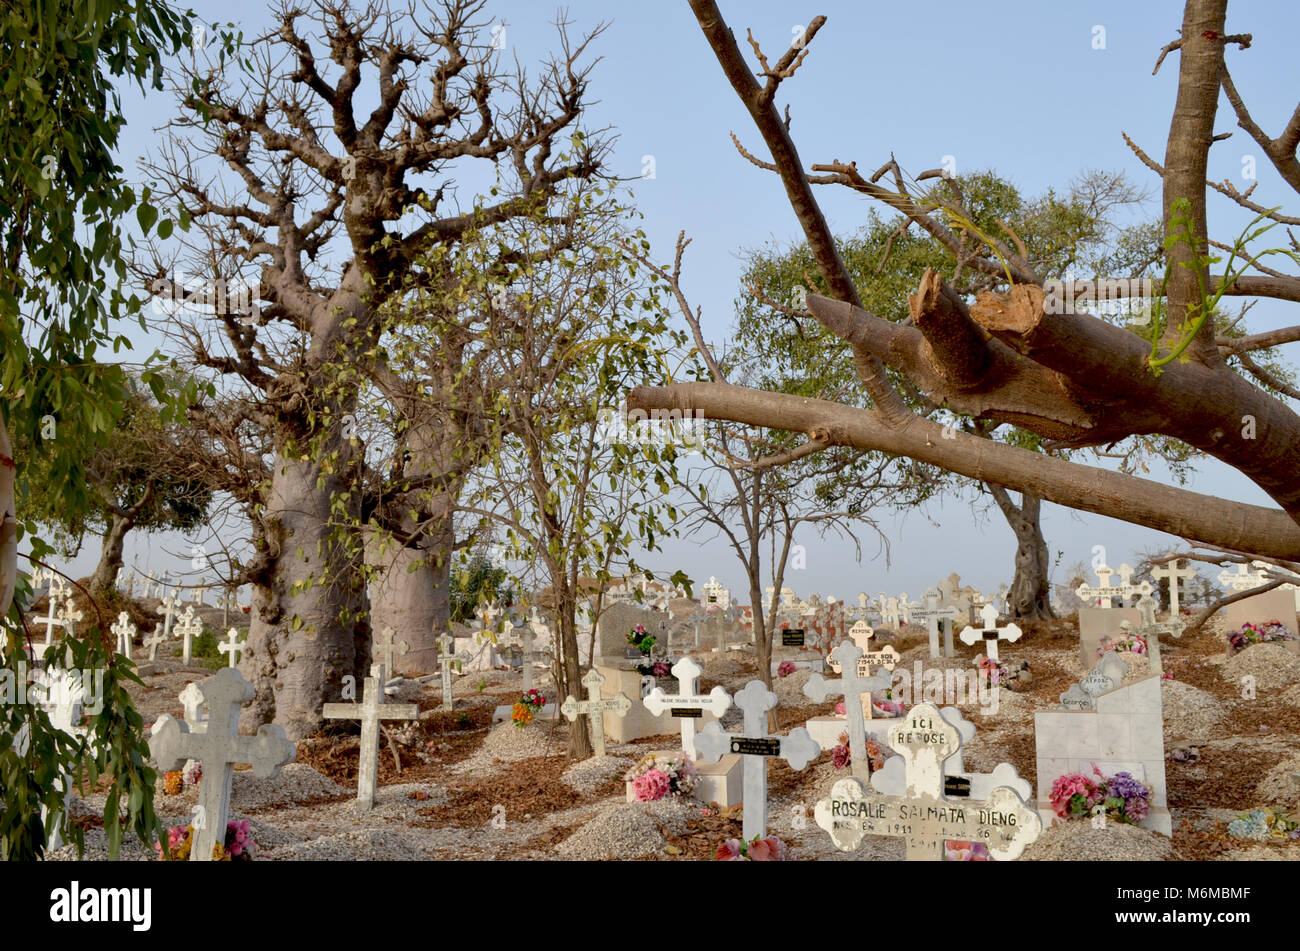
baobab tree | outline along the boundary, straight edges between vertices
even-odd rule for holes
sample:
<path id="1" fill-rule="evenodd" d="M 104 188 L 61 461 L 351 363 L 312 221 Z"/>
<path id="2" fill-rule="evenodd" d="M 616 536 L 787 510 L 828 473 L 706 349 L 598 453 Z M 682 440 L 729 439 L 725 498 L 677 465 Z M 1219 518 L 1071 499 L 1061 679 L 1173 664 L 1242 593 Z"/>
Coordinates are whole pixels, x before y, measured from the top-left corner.
<path id="1" fill-rule="evenodd" d="M 1284 182 L 1300 191 L 1300 109 L 1276 138 L 1261 129 L 1235 87 L 1224 56 L 1227 47 L 1249 48 L 1251 37 L 1225 31 L 1226 0 L 1187 0 L 1180 35 L 1161 52 L 1179 56 L 1179 83 L 1163 162 L 1145 160 L 1161 176 L 1165 268 L 1149 324 L 1140 334 L 1067 305 L 1090 288 L 1088 281 L 1049 285 L 1012 237 L 955 230 L 917 201 L 893 158 L 869 174 L 850 161 L 817 162 L 806 171 L 774 99 L 781 84 L 793 76 L 826 18 L 811 21 L 802 44 L 770 64 L 755 44 L 762 72 L 756 78 L 713 0 L 690 0 L 700 28 L 767 147 L 771 159 L 752 159 L 779 176 L 830 293 L 808 297 L 808 311 L 850 346 L 859 383 L 872 403 L 864 408 L 711 382 L 635 388 L 628 409 L 677 409 L 806 434 L 808 446 L 848 445 L 902 454 L 981 481 L 1235 551 L 1292 559 L 1300 555 L 1300 415 L 1227 359 L 1300 340 L 1300 325 L 1234 340 L 1223 334 L 1212 316 L 1224 296 L 1252 296 L 1300 302 L 1300 278 L 1264 264 L 1259 250 L 1229 243 L 1236 252 L 1216 274 L 1206 222 L 1207 154 L 1215 142 L 1220 89 L 1226 93 L 1238 123 L 1258 144 Z M 1002 280 L 968 304 L 937 272 L 927 271 L 911 299 L 912 326 L 895 325 L 864 308 L 813 192 L 816 185 L 846 187 L 902 213 L 963 258 L 967 267 Z M 1277 503 L 1277 509 L 1221 499 L 955 431 L 945 438 L 942 426 L 909 409 L 885 368 L 895 371 L 934 402 L 971 417 L 1013 424 L 1065 448 L 1101 446 L 1136 435 L 1163 434 L 1229 464 L 1251 479 Z M 1269 222 L 1300 223 L 1226 186 L 1212 186 Z M 1112 292 L 1129 293 L 1141 284 L 1126 282 Z"/>
<path id="2" fill-rule="evenodd" d="M 197 65 L 180 78 L 181 116 L 171 124 L 176 140 L 153 170 L 199 228 L 189 252 L 233 260 L 266 302 L 255 315 L 229 306 L 213 318 L 214 346 L 191 346 L 192 362 L 261 393 L 261 407 L 254 420 L 270 436 L 269 476 L 252 511 L 255 557 L 238 580 L 254 585 L 251 627 L 241 669 L 257 689 L 255 700 L 244 708 L 245 727 L 273 720 L 297 738 L 319 726 L 321 703 L 338 695 L 344 675 L 359 673 L 365 661 L 354 640 L 354 623 L 366 612 L 366 592 L 357 564 L 362 458 L 351 437 L 358 384 L 382 361 L 385 303 L 407 289 L 416 254 L 435 260 L 430 247 L 454 245 L 468 230 L 538 212 L 566 182 L 598 175 L 605 146 L 599 134 L 578 135 L 590 69 L 586 49 L 600 28 L 573 43 L 562 20 L 557 31 L 560 50 L 532 79 L 505 69 L 488 33 L 481 0 L 448 0 L 435 10 L 391 12 L 382 6 L 317 1 L 305 9 L 284 2 L 274 8 L 275 28 L 249 45 L 245 75 Z M 476 162 L 497 183 L 463 205 L 452 186 Z M 230 176 L 240 194 L 230 198 L 213 169 Z M 426 282 L 440 281 L 438 267 L 425 267 Z"/>

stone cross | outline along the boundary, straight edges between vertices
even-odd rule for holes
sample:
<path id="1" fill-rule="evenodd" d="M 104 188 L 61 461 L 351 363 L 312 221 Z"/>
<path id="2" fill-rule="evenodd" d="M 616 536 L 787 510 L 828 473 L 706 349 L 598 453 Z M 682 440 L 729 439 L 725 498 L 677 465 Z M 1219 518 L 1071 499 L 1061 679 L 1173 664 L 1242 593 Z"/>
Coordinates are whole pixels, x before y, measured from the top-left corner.
<path id="1" fill-rule="evenodd" d="M 1191 579 L 1197 577 L 1197 571 L 1190 566 L 1179 568 L 1181 559 L 1176 559 L 1171 562 L 1152 568 L 1149 573 L 1158 580 L 1167 580 L 1169 587 L 1169 600 L 1171 617 L 1178 617 L 1180 612 L 1180 604 L 1179 579 Z"/>
<path id="2" fill-rule="evenodd" d="M 225 668 L 203 683 L 201 689 L 210 713 L 207 732 L 191 733 L 186 724 L 166 714 L 161 715 L 151 730 L 150 750 L 161 771 L 175 771 L 188 759 L 202 761 L 205 771 L 200 782 L 199 807 L 194 819 L 194 840 L 190 861 L 212 861 L 213 847 L 224 843 L 228 816 L 233 767 L 234 763 L 249 763 L 256 777 L 270 778 L 296 756 L 296 746 L 288 740 L 283 727 L 277 724 L 263 724 L 255 736 L 242 736 L 238 731 L 240 708 L 256 695 L 253 687 L 235 668 Z"/>
<path id="3" fill-rule="evenodd" d="M 236 654 L 242 654 L 245 644 L 237 640 L 239 631 L 233 627 L 228 630 L 226 642 L 218 645 L 218 649 L 222 652 L 227 653 L 229 658 L 228 667 L 233 668 L 236 666 Z"/>
<path id="4" fill-rule="evenodd" d="M 993 602 L 1000 612 L 1005 613 L 1008 606 L 1007 597 L 1009 590 L 1007 583 L 1001 583 L 993 599 Z"/>
<path id="5" fill-rule="evenodd" d="M 911 621 L 926 621 L 928 626 L 930 657 L 940 657 L 939 634 L 939 623 L 945 620 L 951 622 L 967 613 L 955 604 L 939 608 L 940 593 L 936 588 L 930 588 L 925 593 L 925 603 L 923 607 L 918 601 L 908 605 Z M 951 634 L 951 623 L 945 626 L 943 656 L 948 657 L 954 656 Z"/>
<path id="6" fill-rule="evenodd" d="M 131 621 L 128 613 L 124 611 L 119 614 L 116 622 L 110 628 L 110 632 L 116 636 L 116 652 L 126 657 L 127 660 L 131 660 L 132 641 L 136 633 L 135 625 Z"/>
<path id="7" fill-rule="evenodd" d="M 522 651 L 522 666 L 521 670 L 523 691 L 526 693 L 533 688 L 533 674 L 532 663 L 534 659 L 533 646 L 535 636 L 531 626 L 524 626 L 518 629 L 516 640 Z"/>
<path id="8" fill-rule="evenodd" d="M 176 609 L 180 604 L 179 599 L 173 595 L 168 595 L 161 600 L 156 609 L 156 613 L 164 616 L 163 638 L 170 638 L 172 624 Z"/>
<path id="9" fill-rule="evenodd" d="M 383 672 L 379 675 L 379 679 L 385 682 L 393 676 L 395 668 L 394 663 L 394 655 L 401 656 L 409 652 L 410 646 L 405 640 L 394 640 L 396 631 L 391 627 L 385 627 L 375 641 L 374 650 L 375 659 L 382 664 Z"/>
<path id="10" fill-rule="evenodd" d="M 960 749 L 943 763 L 945 796 L 973 801 L 985 801 L 992 790 L 1000 786 L 1008 786 L 1027 802 L 1033 797 L 1033 790 L 1030 783 L 1019 776 L 1014 766 L 1005 762 L 998 764 L 991 773 L 967 773 L 964 766 L 963 755 Z M 895 755 L 887 758 L 883 767 L 871 774 L 870 785 L 876 792 L 890 796 L 903 796 L 906 789 L 906 763 L 903 757 Z M 958 731 L 962 747 L 973 739 L 977 730 L 954 705 L 940 709 L 941 716 Z"/>
<path id="11" fill-rule="evenodd" d="M 852 641 L 865 652 L 869 650 L 869 642 L 874 636 L 874 630 L 864 619 L 856 621 L 849 631 L 849 636 Z"/>
<path id="12" fill-rule="evenodd" d="M 1252 589 L 1268 583 L 1269 579 L 1266 574 L 1251 572 L 1249 564 L 1239 563 L 1235 567 L 1235 571 L 1226 568 L 1221 571 L 1218 577 L 1220 583 L 1234 591 L 1243 591 Z"/>
<path id="13" fill-rule="evenodd" d="M 75 624 L 84 619 L 84 614 L 76 608 L 74 599 L 70 595 L 65 598 L 58 617 L 64 628 L 66 638 L 75 637 Z"/>
<path id="14" fill-rule="evenodd" d="M 86 730 L 82 725 L 85 690 L 80 672 L 58 668 L 33 671 L 33 700 L 47 713 L 52 727 L 75 738 L 85 736 Z M 50 821 L 47 807 L 41 807 L 42 822 L 53 830 L 45 848 L 52 851 L 63 846 L 64 815 L 60 814 Z M 67 793 L 69 774 L 61 770 L 54 782 L 62 792 Z M 15 745 L 21 755 L 25 755 L 27 735 L 25 725 Z"/>
<path id="15" fill-rule="evenodd" d="M 865 720 L 872 718 L 871 691 L 889 688 L 892 684 L 892 673 L 882 670 L 869 677 L 863 675 L 859 662 L 863 655 L 861 648 L 854 644 L 847 642 L 839 645 L 830 655 L 842 672 L 839 680 L 829 680 L 815 672 L 804 685 L 803 693 L 816 702 L 825 702 L 828 697 L 839 695 L 844 697 L 848 729 L 852 772 L 865 780 L 871 771 L 865 747 L 866 736 Z"/>
<path id="16" fill-rule="evenodd" d="M 982 630 L 967 625 L 959 634 L 960 641 L 971 646 L 981 639 L 985 640 L 985 650 L 989 659 L 999 661 L 998 643 L 1001 639 L 1013 643 L 1023 635 L 1021 629 L 1013 623 L 1001 628 L 997 627 L 998 612 L 992 603 L 984 604 L 980 614 L 983 624 Z"/>
<path id="17" fill-rule="evenodd" d="M 195 587 L 195 598 L 194 605 L 201 608 L 204 604 L 204 599 L 206 592 L 211 586 L 206 578 L 201 578 L 199 582 Z"/>
<path id="18" fill-rule="evenodd" d="M 1112 598 L 1130 599 L 1134 594 L 1149 595 L 1153 590 L 1151 583 L 1144 581 L 1139 584 L 1133 584 L 1131 580 L 1133 570 L 1128 564 L 1121 564 L 1119 571 L 1121 578 L 1121 585 L 1111 585 L 1111 577 L 1116 573 L 1104 564 L 1097 567 L 1095 571 L 1100 583 L 1096 586 L 1081 584 L 1076 590 L 1076 596 L 1085 601 L 1099 600 L 1101 607 L 1107 609 L 1112 608 Z"/>
<path id="19" fill-rule="evenodd" d="M 149 651 L 148 658 L 150 663 L 156 662 L 157 649 L 167 640 L 160 626 L 156 626 L 153 631 L 144 638 L 143 644 Z"/>
<path id="20" fill-rule="evenodd" d="M 633 703 L 622 693 L 611 699 L 601 699 L 600 688 L 606 678 L 593 667 L 582 679 L 581 683 L 586 689 L 589 698 L 584 701 L 576 701 L 572 695 L 567 696 L 560 710 L 571 723 L 581 714 L 587 714 L 594 753 L 594 757 L 605 757 L 605 735 L 603 723 L 603 712 L 608 711 L 625 718 Z"/>
<path id="21" fill-rule="evenodd" d="M 697 695 L 698 679 L 702 670 L 691 658 L 685 657 L 675 663 L 670 670 L 678 680 L 679 695 L 667 696 L 661 687 L 655 686 L 643 700 L 643 704 L 652 715 L 659 716 L 667 709 L 672 717 L 680 719 L 682 747 L 692 761 L 696 758 L 695 735 L 695 719 L 701 717 L 706 711 L 719 718 L 731 705 L 731 698 L 721 686 L 715 686 L 708 695 Z"/>
<path id="22" fill-rule="evenodd" d="M 46 632 L 44 648 L 48 649 L 52 644 L 52 632 L 55 627 L 64 625 L 58 607 L 59 599 L 54 594 L 52 585 L 49 599 L 47 617 L 41 618 L 40 622 L 45 624 Z"/>
<path id="23" fill-rule="evenodd" d="M 696 747 L 702 760 L 716 764 L 725 753 L 744 755 L 743 794 L 743 838 L 747 841 L 766 834 L 767 806 L 767 756 L 783 757 L 793 770 L 801 771 L 820 754 L 821 748 L 804 727 L 794 728 L 787 737 L 770 737 L 766 735 L 766 713 L 777 705 L 778 697 L 758 680 L 753 680 L 735 695 L 734 703 L 744 714 L 744 733 L 739 735 L 724 734 L 716 721 L 709 723 L 696 738 Z"/>
<path id="24" fill-rule="evenodd" d="M 205 716 L 201 715 L 201 708 L 204 702 L 204 696 L 202 690 L 197 683 L 191 682 L 181 693 L 179 697 L 183 710 L 183 719 L 191 733 L 197 733 L 206 732 L 207 725 Z"/>
<path id="25" fill-rule="evenodd" d="M 1159 641 L 1159 634 L 1168 634 L 1179 639 L 1187 625 L 1175 611 L 1169 621 L 1157 623 L 1155 616 L 1155 600 L 1149 595 L 1145 595 L 1137 602 L 1137 607 L 1141 614 L 1142 622 L 1136 628 L 1128 621 L 1121 622 L 1121 628 L 1130 634 L 1135 634 L 1146 639 L 1148 657 L 1152 671 L 1162 671 L 1161 655 Z M 1177 584 L 1175 579 L 1171 584 Z"/>
<path id="26" fill-rule="evenodd" d="M 192 645 L 193 638 L 203 632 L 203 626 L 201 620 L 196 616 L 192 605 L 187 605 L 176 626 L 176 632 L 182 638 L 183 646 L 183 663 L 188 665 L 191 659 Z"/>
<path id="27" fill-rule="evenodd" d="M 471 660 L 471 655 L 464 651 L 453 654 L 454 638 L 445 632 L 438 639 L 440 658 L 440 667 L 442 690 L 442 701 L 440 709 L 444 711 L 452 710 L 454 706 L 452 684 L 453 664 L 463 664 Z"/>
<path id="28" fill-rule="evenodd" d="M 129 573 L 124 586 L 128 597 L 134 597 L 136 578 L 134 569 Z"/>
<path id="29" fill-rule="evenodd" d="M 862 781 L 854 776 L 836 781 L 829 797 L 816 803 L 814 819 L 842 852 L 856 851 L 867 834 L 906 838 L 908 860 L 940 860 L 945 840 L 973 841 L 984 844 L 994 860 L 1014 860 L 1041 834 L 1041 818 L 1011 787 L 995 787 L 984 802 L 977 805 L 945 797 L 943 763 L 961 749 L 961 733 L 931 703 L 914 705 L 902 722 L 889 729 L 889 746 L 904 758 L 906 789 L 902 797 L 868 794 Z"/>
<path id="30" fill-rule="evenodd" d="M 419 718 L 418 704 L 385 704 L 381 681 L 386 669 L 380 664 L 371 666 L 371 676 L 364 679 L 362 703 L 326 703 L 323 708 L 323 718 L 328 719 L 359 719 L 361 723 L 361 741 L 357 799 L 366 809 L 373 808 L 376 790 L 379 747 L 379 726 L 381 720 L 413 720 Z"/>

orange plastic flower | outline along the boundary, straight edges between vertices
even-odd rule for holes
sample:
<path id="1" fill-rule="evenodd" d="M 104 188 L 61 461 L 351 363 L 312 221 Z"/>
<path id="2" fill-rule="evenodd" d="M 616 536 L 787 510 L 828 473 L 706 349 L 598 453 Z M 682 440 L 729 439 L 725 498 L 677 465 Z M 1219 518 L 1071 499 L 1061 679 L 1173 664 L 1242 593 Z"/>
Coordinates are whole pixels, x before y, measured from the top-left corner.
<path id="1" fill-rule="evenodd" d="M 515 725 L 521 727 L 525 726 L 533 721 L 534 715 L 532 708 L 529 705 L 517 702 L 513 705 L 512 712 L 512 719 Z"/>
<path id="2" fill-rule="evenodd" d="M 164 772 L 164 785 L 163 790 L 165 795 L 177 795 L 181 793 L 183 782 L 183 774 L 181 770 Z"/>

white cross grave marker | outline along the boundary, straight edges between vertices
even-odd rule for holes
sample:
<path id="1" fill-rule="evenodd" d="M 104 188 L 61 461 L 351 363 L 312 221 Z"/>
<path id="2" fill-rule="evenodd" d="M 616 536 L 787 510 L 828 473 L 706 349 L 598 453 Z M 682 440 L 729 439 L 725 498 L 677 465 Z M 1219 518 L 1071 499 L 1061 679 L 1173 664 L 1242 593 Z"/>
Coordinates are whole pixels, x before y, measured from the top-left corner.
<path id="1" fill-rule="evenodd" d="M 1126 563 L 1120 566 L 1121 585 L 1111 584 L 1111 578 L 1116 573 L 1104 564 L 1094 569 L 1100 584 L 1094 587 L 1085 583 L 1076 588 L 1076 596 L 1085 601 L 1098 600 L 1101 608 L 1108 609 L 1112 607 L 1112 598 L 1129 599 L 1136 595 L 1150 595 L 1153 590 L 1151 583 L 1144 581 L 1139 584 L 1133 584 L 1131 580 L 1133 569 Z"/>
<path id="2" fill-rule="evenodd" d="M 180 601 L 175 595 L 168 595 L 161 600 L 156 609 L 156 613 L 164 616 L 163 636 L 168 639 L 171 635 L 171 629 L 176 610 L 180 606 Z"/>
<path id="3" fill-rule="evenodd" d="M 715 764 L 727 753 L 744 755 L 743 794 L 743 837 L 747 842 L 766 834 L 767 806 L 767 756 L 783 757 L 793 770 L 801 771 L 820 754 L 821 748 L 804 727 L 795 728 L 787 737 L 770 737 L 766 735 L 766 713 L 777 705 L 778 697 L 758 680 L 753 680 L 735 695 L 734 704 L 744 712 L 744 733 L 739 735 L 724 734 L 716 721 L 709 723 L 696 738 L 696 746 L 700 759 Z"/>
<path id="4" fill-rule="evenodd" d="M 150 634 L 146 635 L 143 641 L 143 645 L 148 649 L 149 653 L 148 658 L 150 663 L 156 662 L 156 656 L 158 647 L 162 645 L 167 639 L 161 626 L 156 626 Z"/>
<path id="5" fill-rule="evenodd" d="M 211 586 L 205 577 L 200 579 L 199 583 L 195 587 L 195 598 L 194 605 L 201 608 L 204 604 L 204 599 L 206 592 Z"/>
<path id="6" fill-rule="evenodd" d="M 116 636 L 115 651 L 128 659 L 132 660 L 131 651 L 133 639 L 136 633 L 135 625 L 130 621 L 129 614 L 124 611 L 119 614 L 117 621 L 110 628 L 110 632 Z"/>
<path id="7" fill-rule="evenodd" d="M 1142 620 L 1141 624 L 1135 627 L 1128 621 L 1121 622 L 1121 628 L 1130 634 L 1135 634 L 1144 638 L 1147 645 L 1147 654 L 1152 671 L 1163 671 L 1159 641 L 1159 635 L 1163 633 L 1180 638 L 1187 624 L 1175 613 L 1169 621 L 1157 623 L 1155 616 L 1155 600 L 1149 595 L 1145 595 L 1137 602 L 1137 607 L 1141 614 Z"/>
<path id="8" fill-rule="evenodd" d="M 255 737 L 238 734 L 240 708 L 256 695 L 253 687 L 235 668 L 226 668 L 204 682 L 201 689 L 210 711 L 207 733 L 191 733 L 186 724 L 166 714 L 160 716 L 152 729 L 150 752 L 162 771 L 174 771 L 188 759 L 202 761 L 205 773 L 200 781 L 199 808 L 194 820 L 195 833 L 190 861 L 211 861 L 214 846 L 225 842 L 233 768 L 234 763 L 249 763 L 256 777 L 270 778 L 296 756 L 296 746 L 288 740 L 283 727 L 276 724 L 263 724 Z"/>
<path id="9" fill-rule="evenodd" d="M 411 646 L 404 640 L 395 640 L 395 630 L 391 627 L 385 627 L 375 642 L 375 660 L 382 664 L 383 672 L 378 676 L 386 683 L 388 678 L 392 677 L 395 669 L 394 662 L 394 655 L 401 656 L 407 654 Z"/>
<path id="10" fill-rule="evenodd" d="M 940 657 L 939 626 L 942 621 L 951 622 L 944 627 L 943 657 L 954 657 L 951 634 L 953 621 L 967 613 L 955 605 L 939 607 L 940 593 L 936 588 L 930 588 L 924 593 L 925 605 L 915 602 L 907 605 L 910 615 L 909 623 L 923 620 L 927 622 L 928 628 L 930 657 Z"/>
<path id="11" fill-rule="evenodd" d="M 816 702 L 824 702 L 829 696 L 840 695 L 844 697 L 848 728 L 852 773 L 866 779 L 871 770 L 865 747 L 865 719 L 872 718 L 871 691 L 890 688 L 893 674 L 884 669 L 866 678 L 858 664 L 864 653 L 856 644 L 847 642 L 839 645 L 829 656 L 840 666 L 841 676 L 838 680 L 829 680 L 815 672 L 804 685 L 803 693 Z"/>
<path id="12" fill-rule="evenodd" d="M 1236 591 L 1250 590 L 1268 583 L 1270 579 L 1262 572 L 1251 572 L 1251 566 L 1244 563 L 1238 563 L 1235 567 L 1235 571 L 1226 568 L 1222 570 L 1218 576 L 1219 582 L 1226 587 Z"/>
<path id="13" fill-rule="evenodd" d="M 697 694 L 698 679 L 702 670 L 691 658 L 685 657 L 675 663 L 670 670 L 678 680 L 680 694 L 673 696 L 666 695 L 661 687 L 655 686 L 644 699 L 643 704 L 652 715 L 659 716 L 667 709 L 672 717 L 680 719 L 681 727 L 682 748 L 693 762 L 696 758 L 695 736 L 695 719 L 701 717 L 706 710 L 719 719 L 731 705 L 731 698 L 721 686 L 716 686 L 706 695 Z"/>
<path id="14" fill-rule="evenodd" d="M 1182 559 L 1176 559 L 1171 562 L 1152 568 L 1149 573 L 1158 580 L 1167 580 L 1169 585 L 1169 600 L 1171 617 L 1178 617 L 1180 612 L 1180 604 L 1179 579 L 1191 579 L 1197 576 L 1196 570 L 1189 565 L 1182 568 L 1178 567 Z"/>
<path id="15" fill-rule="evenodd" d="M 47 616 L 38 620 L 46 626 L 46 632 L 44 648 L 48 649 L 52 644 L 52 630 L 58 626 L 63 626 L 63 622 L 58 608 L 59 600 L 53 593 L 52 587 L 48 605 Z"/>
<path id="16" fill-rule="evenodd" d="M 82 723 L 85 689 L 81 673 L 60 668 L 33 671 L 32 700 L 46 712 L 52 727 L 75 738 L 85 737 L 86 730 Z M 60 812 L 51 823 L 47 807 L 41 807 L 42 820 L 51 831 L 46 846 L 46 850 L 55 850 L 63 846 L 64 815 Z M 61 770 L 54 782 L 65 795 L 68 790 L 69 774 Z M 21 755 L 26 753 L 27 733 L 25 725 L 15 745 Z"/>
<path id="17" fill-rule="evenodd" d="M 438 639 L 440 658 L 442 693 L 442 699 L 441 710 L 446 711 L 452 710 L 454 706 L 452 687 L 453 664 L 464 664 L 472 658 L 465 650 L 453 655 L 454 638 L 445 632 Z"/>
<path id="18" fill-rule="evenodd" d="M 906 793 L 901 798 L 867 793 L 864 784 L 855 776 L 835 782 L 829 797 L 818 802 L 814 811 L 815 822 L 828 833 L 840 851 L 855 851 L 867 834 L 906 838 L 908 860 L 940 859 L 943 842 L 950 840 L 972 841 L 984 844 L 994 860 L 1015 860 L 1041 833 L 1042 823 L 1037 811 L 1028 807 L 1014 790 L 1003 785 L 992 790 L 985 802 L 977 806 L 944 797 L 943 762 L 961 749 L 960 732 L 929 702 L 914 705 L 903 721 L 889 730 L 889 745 L 905 759 Z"/>
<path id="19" fill-rule="evenodd" d="M 75 637 L 75 624 L 84 619 L 84 614 L 76 608 L 74 598 L 70 595 L 65 598 L 59 613 L 59 621 L 64 626 L 65 638 Z"/>
<path id="20" fill-rule="evenodd" d="M 195 614 L 193 605 L 187 605 L 176 626 L 176 630 L 183 643 L 183 664 L 189 665 L 191 659 L 192 645 L 193 638 L 201 634 L 203 630 L 203 624 Z"/>
<path id="21" fill-rule="evenodd" d="M 206 732 L 207 724 L 207 717 L 201 713 L 201 708 L 204 702 L 204 696 L 202 690 L 197 683 L 191 682 L 178 696 L 183 708 L 183 720 L 187 724 L 189 733 L 199 733 Z"/>
<path id="22" fill-rule="evenodd" d="M 605 735 L 603 723 L 603 712 L 609 711 L 620 717 L 625 717 L 632 706 L 632 702 L 622 693 L 611 699 L 601 699 L 600 688 L 605 681 L 605 677 L 593 667 L 582 679 L 581 683 L 587 689 L 588 699 L 580 702 L 571 695 L 567 696 L 560 710 L 571 723 L 581 714 L 587 714 L 594 757 L 605 757 Z"/>
<path id="23" fill-rule="evenodd" d="M 228 667 L 232 668 L 236 667 L 236 654 L 242 654 L 245 646 L 244 643 L 238 640 L 238 630 L 233 627 L 228 630 L 226 642 L 218 645 L 218 649 L 222 652 L 227 653 L 229 658 Z"/>
<path id="24" fill-rule="evenodd" d="M 968 625 L 959 634 L 960 641 L 971 646 L 981 639 L 985 640 L 985 650 L 989 659 L 999 661 L 998 644 L 1000 640 L 1015 642 L 1023 635 L 1021 629 L 1013 623 L 1001 628 L 997 628 L 998 610 L 989 602 L 979 611 L 984 624 L 981 630 Z"/>
<path id="25" fill-rule="evenodd" d="M 371 676 L 364 679 L 362 703 L 326 703 L 323 708 L 323 717 L 327 719 L 359 719 L 361 723 L 361 742 L 357 799 L 366 809 L 373 808 L 376 790 L 379 747 L 379 725 L 381 720 L 411 720 L 419 718 L 418 704 L 385 704 L 381 682 L 385 669 L 380 663 L 371 667 Z"/>
<path id="26" fill-rule="evenodd" d="M 869 644 L 870 640 L 874 637 L 874 629 L 863 619 L 855 622 L 849 631 L 849 636 L 851 640 L 865 652 L 870 649 Z"/>

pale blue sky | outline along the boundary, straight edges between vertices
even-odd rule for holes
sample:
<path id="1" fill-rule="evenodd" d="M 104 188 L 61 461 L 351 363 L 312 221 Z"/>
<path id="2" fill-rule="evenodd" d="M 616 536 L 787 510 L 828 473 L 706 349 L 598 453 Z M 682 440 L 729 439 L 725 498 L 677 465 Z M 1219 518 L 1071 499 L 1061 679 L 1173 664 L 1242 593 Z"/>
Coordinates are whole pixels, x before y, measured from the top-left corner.
<path id="1" fill-rule="evenodd" d="M 1182 5 L 1176 2 L 981 3 L 940 0 L 924 5 L 848 2 L 733 2 L 720 4 L 743 46 L 747 26 L 775 62 L 800 26 L 820 12 L 829 18 L 797 76 L 783 85 L 779 102 L 791 104 L 794 137 L 805 163 L 843 159 L 874 170 L 893 153 L 912 174 L 954 157 L 958 171 L 994 167 L 1028 194 L 1066 184 L 1087 168 L 1121 169 L 1158 196 L 1158 181 L 1130 154 L 1119 133 L 1126 131 L 1157 160 L 1163 155 L 1179 64 L 1174 53 L 1155 77 L 1150 74 L 1159 48 L 1177 35 Z M 654 156 L 655 179 L 636 182 L 635 191 L 656 253 L 666 258 L 682 228 L 694 239 L 686 259 L 685 287 L 694 304 L 704 307 L 706 333 L 717 342 L 730 326 L 743 249 L 800 237 L 778 181 L 739 158 L 727 136 L 733 129 L 751 150 L 762 146 L 684 2 L 574 2 L 565 5 L 578 31 L 606 18 L 613 23 L 592 50 L 603 58 L 590 84 L 589 126 L 615 125 L 620 135 L 614 168 L 630 178 L 641 175 L 643 155 Z M 974 516 L 968 505 L 955 502 L 919 513 L 882 522 L 893 544 L 888 568 L 870 538 L 860 565 L 845 544 L 806 537 L 807 569 L 786 575 L 795 589 L 852 597 L 860 590 L 918 593 L 952 570 L 986 591 L 1011 578 L 1014 539 L 998 512 Z M 1227 54 L 1238 87 L 1261 125 L 1276 135 L 1296 104 L 1294 56 L 1282 41 L 1300 26 L 1300 4 L 1255 3 L 1230 9 L 1228 30 L 1255 34 L 1254 48 Z M 1055 577 L 1103 543 L 1113 566 L 1139 550 L 1169 544 L 1170 536 L 1048 505 L 1044 522 L 1050 550 L 1064 553 Z M 532 65 L 554 48 L 554 5 L 527 0 L 491 2 L 487 11 L 504 22 L 509 53 Z M 1238 131 L 1211 152 L 1211 176 L 1248 186 L 1241 176 L 1243 154 L 1260 156 L 1256 200 L 1270 206 L 1291 197 L 1243 131 Z M 649 563 L 668 572 L 680 566 L 702 583 L 712 573 L 739 591 L 743 573 L 720 541 L 706 548 L 676 542 Z M 168 97 L 128 95 L 123 164 L 152 146 L 156 127 L 173 107 Z M 1197 490 L 1267 504 L 1264 495 L 1226 466 L 1204 463 L 1193 485 Z M 269 23 L 266 5 L 235 0 L 193 4 L 201 18 L 237 21 L 249 37 Z M 864 200 L 844 190 L 822 190 L 819 195 L 836 231 L 851 232 L 865 216 Z M 163 552 L 188 550 L 181 540 L 134 537 L 126 559 L 177 567 Z M 1215 197 L 1211 206 L 1211 232 L 1230 242 L 1246 221 L 1238 209 Z M 1256 330 L 1293 322 L 1277 305 L 1264 303 L 1248 319 Z M 1237 129 L 1224 98 L 1216 128 Z M 1105 49 L 1093 48 L 1098 26 L 1104 29 Z"/>

